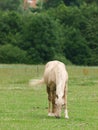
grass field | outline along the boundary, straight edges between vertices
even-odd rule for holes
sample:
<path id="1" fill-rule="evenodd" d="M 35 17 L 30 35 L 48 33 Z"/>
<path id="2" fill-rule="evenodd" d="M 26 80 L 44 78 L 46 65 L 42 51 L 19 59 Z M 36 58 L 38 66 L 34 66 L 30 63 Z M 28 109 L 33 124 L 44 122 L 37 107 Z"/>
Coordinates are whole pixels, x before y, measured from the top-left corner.
<path id="1" fill-rule="evenodd" d="M 61 119 L 57 119 L 53 117 L 48 117 L 47 114 L 47 110 L 48 104 L 46 90 L 45 86 L 30 88 L 28 84 L 29 79 L 36 78 L 40 78 L 43 74 L 44 66 L 42 65 L 37 66 L 25 65 L 0 65 L 0 130 L 98 130 L 98 67 L 87 67 L 71 66 L 67 66 L 67 68 L 69 75 L 69 84 L 68 101 L 69 119 L 64 119 L 64 114 L 62 110 L 62 115 Z"/>

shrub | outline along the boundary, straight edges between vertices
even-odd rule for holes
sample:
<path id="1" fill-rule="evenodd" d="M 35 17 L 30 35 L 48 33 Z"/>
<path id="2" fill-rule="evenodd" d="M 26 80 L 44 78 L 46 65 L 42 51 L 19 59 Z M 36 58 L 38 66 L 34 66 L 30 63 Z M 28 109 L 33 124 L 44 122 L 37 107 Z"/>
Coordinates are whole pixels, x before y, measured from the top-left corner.
<path id="1" fill-rule="evenodd" d="M 60 54 L 56 54 L 53 59 L 56 60 L 58 60 L 64 63 L 66 64 L 64 65 L 71 65 L 72 64 L 71 61 L 68 60 L 65 56 Z"/>
<path id="2" fill-rule="evenodd" d="M 62 27 L 59 23 L 59 22 L 55 20 L 46 14 L 39 14 L 35 15 L 32 15 L 32 17 L 30 17 L 28 22 L 26 23 L 29 23 L 25 25 L 25 28 L 23 32 L 24 38 L 24 43 L 22 44 L 22 48 L 26 50 L 27 50 L 28 54 L 32 57 L 32 60 L 36 61 L 38 63 L 42 62 L 46 62 L 50 60 L 52 60 L 56 53 L 62 52 L 62 46 L 64 42 L 64 37 L 62 29 Z"/>
<path id="3" fill-rule="evenodd" d="M 87 46 L 86 41 L 81 35 L 79 31 L 79 30 L 76 29 L 71 27 L 72 28 L 66 28 L 65 35 L 65 42 L 64 51 L 65 55 L 72 63 L 80 65 L 86 65 L 88 64 L 88 60 L 91 56 L 91 51 L 89 47 Z"/>
<path id="4" fill-rule="evenodd" d="M 4 45 L 0 46 L 0 63 L 27 63 L 28 60 L 27 53 L 16 46 L 10 45 L 12 44 L 6 44 L 8 45 Z"/>

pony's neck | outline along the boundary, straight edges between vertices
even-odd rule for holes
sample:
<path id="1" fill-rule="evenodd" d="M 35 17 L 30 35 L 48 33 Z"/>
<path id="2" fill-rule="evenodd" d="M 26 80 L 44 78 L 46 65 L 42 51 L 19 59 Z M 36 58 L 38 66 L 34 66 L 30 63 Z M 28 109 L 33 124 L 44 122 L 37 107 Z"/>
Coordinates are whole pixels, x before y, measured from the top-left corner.
<path id="1" fill-rule="evenodd" d="M 59 98 L 62 97 L 63 97 L 64 93 L 64 88 L 65 84 L 62 82 L 60 82 L 56 87 L 56 96 L 57 94 Z"/>

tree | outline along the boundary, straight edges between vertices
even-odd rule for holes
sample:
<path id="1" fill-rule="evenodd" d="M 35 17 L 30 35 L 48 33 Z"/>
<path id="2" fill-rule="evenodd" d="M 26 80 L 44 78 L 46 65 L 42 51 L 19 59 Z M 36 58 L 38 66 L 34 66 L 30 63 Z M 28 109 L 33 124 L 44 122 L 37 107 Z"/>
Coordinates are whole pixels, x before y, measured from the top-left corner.
<path id="1" fill-rule="evenodd" d="M 17 45 L 17 43 L 19 44 L 22 40 L 21 38 L 22 24 L 23 23 L 21 17 L 23 16 L 19 16 L 21 15 L 14 11 L 10 11 L 8 12 L 3 12 L 0 18 L 0 33 L 1 31 L 0 36 L 0 44 L 7 44 L 5 43 L 9 44 L 8 43 L 12 44 Z"/>
<path id="2" fill-rule="evenodd" d="M 61 2 L 62 4 L 62 0 L 46 0 L 48 1 L 44 2 L 44 6 L 43 4 L 44 8 L 49 9 L 47 8 L 57 7 Z"/>
<path id="3" fill-rule="evenodd" d="M 8 10 L 17 10 L 19 6 L 20 2 L 20 0 L 1 0 L 0 3 L 0 9 L 5 11 Z"/>
<path id="4" fill-rule="evenodd" d="M 61 53 L 61 49 L 64 41 L 62 27 L 58 22 L 59 21 L 57 21 L 45 14 L 37 14 L 39 15 L 34 15 L 31 17 L 27 19 L 29 20 L 24 22 L 28 23 L 25 25 L 25 28 L 23 32 L 24 38 L 24 44 L 22 46 L 23 49 L 28 49 L 28 54 L 33 58 L 31 59 L 37 62 L 37 63 L 44 62 L 51 60 L 52 60 L 56 53 Z"/>
<path id="5" fill-rule="evenodd" d="M 87 41 L 87 45 L 91 50 L 91 57 L 89 63 L 91 65 L 98 65 L 98 59 L 97 61 L 98 57 L 97 59 L 98 55 L 98 28 L 97 30 L 98 26 L 98 7 L 96 6 L 94 5 L 96 4 L 93 4 L 90 6 L 91 5 L 81 8 L 81 10 L 85 18 L 84 25 L 86 26 L 82 27 L 83 26 L 79 27 L 79 28 L 83 37 L 85 37 L 86 41 Z"/>
<path id="6" fill-rule="evenodd" d="M 78 7 L 82 5 L 84 3 L 92 5 L 91 4 L 93 3 L 98 4 L 98 0 L 63 0 L 66 5 L 69 6 L 78 6 Z"/>
<path id="7" fill-rule="evenodd" d="M 66 5 L 68 6 L 77 5 L 75 6 L 80 6 L 83 2 L 83 0 L 63 0 Z"/>
<path id="8" fill-rule="evenodd" d="M 91 57 L 91 51 L 87 45 L 86 46 L 86 41 L 81 35 L 80 31 L 74 28 L 70 27 L 71 28 L 66 28 L 65 35 L 65 40 L 66 38 L 65 43 L 64 51 L 65 55 L 72 63 L 80 65 L 88 65 L 89 63 L 88 64 L 88 59 L 92 58 Z"/>
<path id="9" fill-rule="evenodd" d="M 6 44 L 8 45 L 4 45 L 0 46 L 0 63 L 28 63 L 29 61 L 29 59 L 28 59 L 26 51 L 22 50 L 16 46 L 10 45 L 12 44 Z"/>

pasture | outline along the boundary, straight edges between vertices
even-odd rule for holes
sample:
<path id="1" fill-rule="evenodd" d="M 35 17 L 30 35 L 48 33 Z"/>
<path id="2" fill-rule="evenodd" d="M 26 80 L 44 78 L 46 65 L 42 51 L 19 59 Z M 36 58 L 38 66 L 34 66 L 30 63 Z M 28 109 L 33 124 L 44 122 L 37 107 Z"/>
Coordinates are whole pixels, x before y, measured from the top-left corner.
<path id="1" fill-rule="evenodd" d="M 44 85 L 39 87 L 30 88 L 28 84 L 29 80 L 33 78 L 38 78 L 42 77 L 44 68 L 44 66 L 42 65 L 35 66 L 31 65 L 2 65 L 1 63 L 0 68 L 0 130 L 98 130 L 98 67 L 89 67 L 71 66 L 67 66 L 67 68 L 69 75 L 69 80 L 68 99 L 68 103 L 69 119 L 64 119 L 64 114 L 62 110 L 62 116 L 59 120 L 53 117 L 49 117 L 47 116 L 48 102 L 47 97 L 46 88 Z"/>

